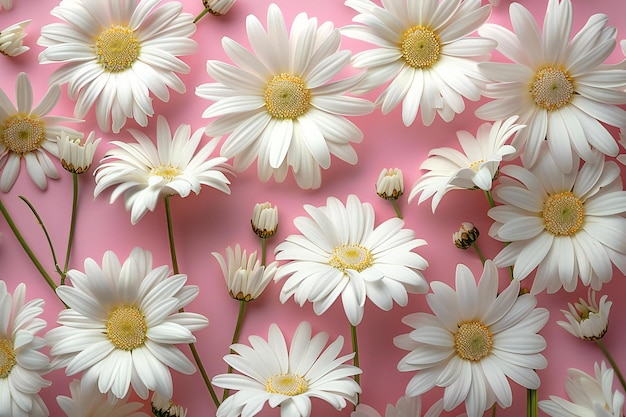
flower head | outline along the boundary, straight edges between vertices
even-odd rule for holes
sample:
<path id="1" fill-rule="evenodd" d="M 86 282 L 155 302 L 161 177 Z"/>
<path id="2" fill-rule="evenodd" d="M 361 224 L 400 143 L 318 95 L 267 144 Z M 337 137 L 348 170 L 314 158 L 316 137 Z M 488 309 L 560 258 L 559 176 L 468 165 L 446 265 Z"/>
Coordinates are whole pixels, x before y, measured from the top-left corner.
<path id="1" fill-rule="evenodd" d="M 185 86 L 176 73 L 189 73 L 190 67 L 177 57 L 194 53 L 198 45 L 190 37 L 196 29 L 192 15 L 182 12 L 182 4 L 176 0 L 160 5 L 161 0 L 114 0 L 105 2 L 90 0 L 61 1 L 50 13 L 64 22 L 45 25 L 42 29 L 38 44 L 46 48 L 39 56 L 40 63 L 62 63 L 61 67 L 53 73 L 50 82 L 62 84 L 67 83 L 70 98 L 77 100 L 74 111 L 75 116 L 83 118 L 95 104 L 98 124 L 101 130 L 108 131 L 111 127 L 116 134 L 125 125 L 127 118 L 133 118 L 140 126 L 147 126 L 147 117 L 154 114 L 151 95 L 166 103 L 169 99 L 169 88 L 179 93 L 185 93 Z"/>
<path id="2" fill-rule="evenodd" d="M 148 211 L 153 211 L 159 198 L 171 195 L 187 197 L 192 191 L 198 195 L 202 184 L 230 194 L 229 183 L 224 173 L 228 171 L 225 157 L 210 157 L 220 138 L 214 138 L 196 152 L 203 135 L 202 129 L 196 130 L 192 135 L 190 126 L 183 124 L 178 127 L 173 136 L 167 121 L 162 115 L 157 119 L 156 146 L 146 134 L 137 130 L 128 130 L 138 143 L 111 142 L 118 148 L 108 151 L 105 155 L 101 165 L 95 170 L 96 184 L 94 195 L 98 195 L 107 187 L 118 185 L 111 197 L 112 204 L 121 194 L 125 195 L 125 208 L 131 211 L 131 223 L 136 224 Z"/>
<path id="3" fill-rule="evenodd" d="M 586 415 L 597 417 L 623 417 L 624 394 L 617 390 L 611 393 L 615 371 L 609 369 L 603 361 L 600 365 L 594 364 L 595 377 L 577 369 L 569 368 L 565 385 L 565 389 L 570 401 L 554 396 L 550 396 L 550 400 L 539 401 L 539 408 L 548 415 L 554 417 L 564 417 Z"/>
<path id="4" fill-rule="evenodd" d="M 46 340 L 51 347 L 51 354 L 55 357 L 52 364 L 55 369 L 65 367 L 67 376 L 82 372 L 81 383 L 85 389 L 96 386 L 101 393 L 109 393 L 118 398 L 125 398 L 131 386 L 142 399 L 148 398 L 148 390 L 155 391 L 167 399 L 172 397 L 172 380 L 169 368 L 187 374 L 195 373 L 195 367 L 175 345 L 196 342 L 192 332 L 207 326 L 208 322 L 204 315 L 188 312 L 178 312 L 198 295 L 198 287 L 185 284 L 187 279 L 186 275 L 180 274 L 168 277 L 169 269 L 166 265 L 153 268 L 151 253 L 136 247 L 122 264 L 113 252 L 108 251 L 104 254 L 101 267 L 92 258 L 87 258 L 84 263 L 85 273 L 73 269 L 67 273 L 73 285 L 64 285 L 57 288 L 57 295 L 69 308 L 60 312 L 58 318 L 59 327 L 51 330 L 46 334 Z"/>
<path id="5" fill-rule="evenodd" d="M 414 231 L 404 228 L 404 221 L 394 217 L 374 228 L 374 209 L 369 203 L 361 203 L 356 195 L 349 195 L 345 205 L 335 197 L 328 198 L 326 206 L 315 207 L 306 204 L 304 208 L 311 217 L 299 217 L 294 220 L 295 226 L 303 235 L 291 235 L 276 247 L 276 259 L 290 261 L 279 267 L 275 280 L 290 276 L 283 285 L 279 298 L 284 304 L 291 295 L 301 307 L 307 300 L 312 302 L 315 313 L 321 316 L 341 294 L 344 310 L 351 324 L 355 326 L 362 320 L 366 298 L 385 311 L 391 310 L 394 301 L 404 307 L 408 301 L 407 293 L 426 293 L 427 285 L 421 271 L 428 266 L 427 260 L 411 250 L 427 243 L 423 240 L 416 239 Z"/>
<path id="6" fill-rule="evenodd" d="M 187 413 L 187 409 L 179 405 L 175 404 L 172 399 L 168 399 L 164 398 L 155 392 L 152 396 L 151 403 L 152 412 L 155 417 L 186 417 Z"/>
<path id="7" fill-rule="evenodd" d="M 475 137 L 467 131 L 457 131 L 457 136 L 463 152 L 453 148 L 440 148 L 432 149 L 429 153 L 429 157 L 421 164 L 420 169 L 429 170 L 413 186 L 409 195 L 409 203 L 419 194 L 418 205 L 432 196 L 432 209 L 433 213 L 443 197 L 448 191 L 458 189 L 473 189 L 490 190 L 502 160 L 505 156 L 513 154 L 516 150 L 505 142 L 524 126 L 515 123 L 517 117 L 512 117 L 504 121 L 498 121 L 493 124 L 485 123 L 480 126 Z"/>
<path id="8" fill-rule="evenodd" d="M 385 168 L 380 173 L 376 185 L 376 191 L 378 196 L 387 200 L 396 200 L 404 194 L 404 185 L 402 171 L 398 168 L 389 169 Z"/>
<path id="9" fill-rule="evenodd" d="M 62 166 L 66 170 L 72 173 L 78 174 L 85 173 L 92 164 L 94 155 L 101 138 L 94 140 L 95 132 L 91 131 L 85 141 L 81 145 L 81 138 L 76 138 L 72 137 L 63 130 L 57 141 L 58 151 Z"/>
<path id="10" fill-rule="evenodd" d="M 241 374 L 223 374 L 215 376 L 212 381 L 214 385 L 224 388 L 238 390 L 238 392 L 229 396 L 218 408 L 217 417 L 255 416 L 267 402 L 272 408 L 280 406 L 281 417 L 309 417 L 311 413 L 311 398 L 316 397 L 326 401 L 339 411 L 347 405 L 346 400 L 356 405 L 360 388 L 352 376 L 362 373 L 359 368 L 344 363 L 353 357 L 354 353 L 337 357 L 343 346 L 343 337 L 340 336 L 326 348 L 329 335 L 324 331 L 311 337 L 311 326 L 306 322 L 301 322 L 293 335 L 289 351 L 283 334 L 275 323 L 270 326 L 267 341 L 258 336 L 250 336 L 251 347 L 241 344 L 234 344 L 230 347 L 235 353 L 224 356 L 224 360 Z"/>
<path id="11" fill-rule="evenodd" d="M 402 120 L 406 126 L 412 125 L 420 109 L 423 123 L 430 126 L 437 112 L 446 122 L 465 109 L 464 98 L 475 101 L 481 97 L 480 87 L 485 83 L 477 68 L 478 60 L 484 58 L 497 45 L 493 40 L 477 37 L 470 37 L 489 17 L 491 10 L 489 5 L 481 6 L 478 0 L 403 0 L 387 3 L 382 7 L 369 0 L 347 0 L 345 4 L 360 13 L 352 20 L 361 24 L 342 27 L 342 33 L 352 38 L 363 39 L 374 44 L 375 48 L 356 54 L 353 60 L 354 67 L 367 69 L 365 78 L 354 91 L 364 92 L 386 84 L 385 89 L 376 100 L 376 104 L 381 106 L 382 113 L 387 114 L 402 101 Z"/>
<path id="12" fill-rule="evenodd" d="M 416 330 L 393 339 L 396 346 L 410 352 L 398 363 L 398 369 L 403 372 L 417 371 L 407 386 L 406 395 L 410 396 L 421 395 L 436 386 L 444 387 L 443 408 L 448 412 L 464 402 L 468 417 L 478 417 L 495 402 L 504 409 L 512 404 L 512 393 L 507 377 L 528 389 L 537 389 L 540 381 L 535 370 L 545 368 L 548 362 L 540 352 L 546 347 L 545 339 L 537 333 L 548 321 L 548 311 L 543 308 L 535 308 L 538 300 L 531 294 L 519 295 L 519 281 L 513 281 L 498 295 L 498 271 L 492 261 L 486 260 L 481 278 L 477 285 L 472 273 L 465 265 L 459 264 L 456 271 L 456 291 L 438 280 L 431 283 L 432 293 L 426 294 L 426 299 L 434 314 L 416 313 L 405 316 L 402 322 Z"/>
<path id="13" fill-rule="evenodd" d="M 268 202 L 255 204 L 251 221 L 252 228 L 255 234 L 261 238 L 266 239 L 272 237 L 276 234 L 278 225 L 278 208 L 273 206 Z"/>
<path id="14" fill-rule="evenodd" d="M 203 5 L 207 9 L 209 13 L 215 16 L 220 16 L 225 14 L 231 9 L 235 2 L 235 0 L 202 0 Z"/>
<path id="15" fill-rule="evenodd" d="M 15 417 L 40 417 L 49 415 L 48 409 L 39 395 L 41 389 L 49 386 L 50 382 L 43 379 L 42 375 L 49 371 L 49 358 L 39 350 L 45 346 L 45 341 L 36 334 L 45 328 L 46 322 L 37 316 L 42 315 L 44 303 L 43 299 L 35 299 L 25 303 L 26 285 L 18 284 L 13 294 L 8 292 L 5 282 L 0 279 L 0 399 L 0 415 Z"/>
<path id="16" fill-rule="evenodd" d="M 0 54 L 3 54 L 7 56 L 17 56 L 31 49 L 27 46 L 23 46 L 23 41 L 26 36 L 25 28 L 30 24 L 31 20 L 25 20 L 0 30 Z"/>
<path id="17" fill-rule="evenodd" d="M 25 73 L 19 73 L 16 84 L 16 97 L 17 107 L 15 107 L 4 92 L 0 89 L 0 167 L 2 171 L 0 178 L 0 190 L 7 193 L 13 186 L 19 174 L 22 159 L 24 159 L 28 173 L 35 184 L 41 189 L 45 189 L 47 185 L 47 178 L 58 178 L 58 172 L 46 152 L 56 156 L 58 151 L 56 141 L 62 130 L 79 137 L 80 133 L 69 128 L 60 126 L 59 122 L 71 121 L 76 123 L 80 120 L 57 116 L 47 116 L 57 103 L 60 97 L 61 89 L 56 83 L 50 86 L 39 105 L 33 108 L 33 94 L 31 82 Z"/>
<path id="18" fill-rule="evenodd" d="M 422 400 L 420 396 L 412 396 L 410 397 L 404 396 L 399 398 L 395 406 L 395 407 L 388 403 L 385 413 L 385 417 L 439 417 L 443 410 L 443 400 L 441 399 L 435 402 L 428 411 L 422 414 Z M 381 415 L 374 409 L 366 404 L 360 403 L 350 417 L 381 417 Z"/>
<path id="19" fill-rule="evenodd" d="M 558 168 L 566 172 L 577 169 L 577 154 L 585 161 L 593 158 L 594 148 L 605 154 L 615 156 L 618 151 L 616 141 L 602 123 L 623 128 L 626 124 L 626 111 L 616 105 L 626 103 L 626 71 L 602 63 L 612 53 L 616 44 L 616 28 L 607 26 L 608 16 L 601 14 L 592 15 L 579 33 L 570 40 L 573 20 L 572 0 L 549 0 L 542 33 L 530 11 L 518 3 L 511 3 L 510 12 L 514 32 L 494 24 L 486 24 L 479 31 L 480 35 L 498 40 L 498 51 L 514 63 L 479 63 L 479 70 L 491 80 L 483 94 L 496 99 L 477 109 L 477 116 L 486 120 L 501 120 L 516 114 L 527 128 L 518 133 L 512 143 L 527 167 L 534 165 L 540 155 L 541 145 L 545 140 Z"/>
<path id="20" fill-rule="evenodd" d="M 338 50 L 342 35 L 329 21 L 318 26 L 317 18 L 310 18 L 304 13 L 297 14 L 289 33 L 278 5 L 270 4 L 267 16 L 267 32 L 254 14 L 247 17 L 246 24 L 248 37 L 254 53 L 227 37 L 222 42 L 225 52 L 237 66 L 209 59 L 206 71 L 218 82 L 199 85 L 195 91 L 198 96 L 215 102 L 202 115 L 206 118 L 216 118 L 205 128 L 208 135 L 220 135 L 230 133 L 221 149 L 221 155 L 234 159 L 234 168 L 239 171 L 245 170 L 257 159 L 258 177 L 265 182 L 273 175 L 278 182 L 283 182 L 290 167 L 300 188 L 318 188 L 321 184 L 321 168 L 329 169 L 332 154 L 353 165 L 357 160 L 356 153 L 349 143 L 361 141 L 363 136 L 360 130 L 343 116 L 363 115 L 373 111 L 373 104 L 364 99 L 343 95 L 360 81 L 360 75 L 340 80 L 334 79 L 350 62 L 351 52 Z"/>
<path id="21" fill-rule="evenodd" d="M 73 380 L 69 386 L 72 397 L 62 396 L 57 396 L 57 402 L 67 417 L 87 417 L 96 416 L 119 417 L 149 417 L 146 413 L 140 411 L 144 404 L 138 402 L 129 402 L 127 397 L 110 402 L 107 395 L 100 393 L 95 386 L 88 387 L 81 384 L 80 380 Z"/>
<path id="22" fill-rule="evenodd" d="M 460 229 L 453 234 L 453 242 L 457 248 L 464 249 L 464 250 L 469 248 L 475 243 L 479 236 L 479 232 L 472 222 L 463 222 L 460 227 Z"/>
<path id="23" fill-rule="evenodd" d="M 230 296 L 235 299 L 245 301 L 250 301 L 258 298 L 265 289 L 274 276 L 277 270 L 278 262 L 273 262 L 266 266 L 262 266 L 257 258 L 257 252 L 252 252 L 249 257 L 244 249 L 243 252 L 237 243 L 234 250 L 229 246 L 226 250 L 226 258 L 216 252 L 212 253 L 219 263 L 229 291 Z"/>
<path id="24" fill-rule="evenodd" d="M 581 298 L 578 300 L 581 302 L 574 305 L 568 302 L 569 311 L 561 310 L 564 314 L 568 322 L 560 321 L 556 323 L 573 335 L 581 339 L 588 340 L 594 340 L 601 339 L 605 334 L 608 328 L 609 314 L 612 302 L 607 301 L 608 297 L 607 295 L 602 296 L 599 305 L 596 300 L 596 292 L 589 288 L 588 301 Z"/>

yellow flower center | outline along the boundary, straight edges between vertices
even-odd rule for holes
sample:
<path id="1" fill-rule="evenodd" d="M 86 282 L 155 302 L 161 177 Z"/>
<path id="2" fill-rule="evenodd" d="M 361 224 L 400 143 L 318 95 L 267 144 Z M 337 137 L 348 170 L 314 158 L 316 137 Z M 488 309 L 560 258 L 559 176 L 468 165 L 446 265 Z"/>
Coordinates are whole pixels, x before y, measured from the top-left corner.
<path id="1" fill-rule="evenodd" d="M 145 342 L 148 327 L 145 318 L 136 306 L 121 306 L 114 309 L 109 315 L 106 325 L 108 338 L 116 348 L 123 350 L 131 351 L 142 346 Z"/>
<path id="2" fill-rule="evenodd" d="M 133 36 L 133 30 L 128 27 L 115 25 L 109 28 L 101 33 L 96 41 L 95 49 L 98 61 L 107 72 L 121 72 L 130 68 L 138 58 L 140 53 L 141 47 L 139 40 Z"/>
<path id="3" fill-rule="evenodd" d="M 167 180 L 167 181 L 171 181 L 178 176 L 182 174 L 182 172 L 179 168 L 175 167 L 170 164 L 165 164 L 155 167 L 153 167 L 150 172 L 150 176 L 158 176 L 163 178 Z"/>
<path id="4" fill-rule="evenodd" d="M 366 248 L 358 244 L 346 244 L 334 249 L 330 257 L 329 262 L 330 266 L 345 272 L 345 270 L 350 269 L 360 272 L 372 266 L 373 264 L 373 257 L 370 251 Z"/>
<path id="5" fill-rule="evenodd" d="M 301 376 L 294 374 L 285 374 L 281 375 L 275 375 L 268 380 L 266 384 L 266 391 L 270 393 L 291 396 L 300 395 L 308 390 L 308 382 Z"/>
<path id="6" fill-rule="evenodd" d="M 584 217 L 583 203 L 572 192 L 566 191 L 551 196 L 545 201 L 542 214 L 544 219 L 545 229 L 552 234 L 559 236 L 570 236 L 576 233 L 582 228 Z"/>
<path id="7" fill-rule="evenodd" d="M 307 112 L 310 107 L 311 93 L 303 80 L 299 77 L 289 73 L 282 73 L 273 77 L 265 88 L 264 97 L 267 111 L 272 117 L 282 119 L 295 119 Z"/>
<path id="8" fill-rule="evenodd" d="M 409 65 L 413 67 L 422 69 L 429 68 L 437 62 L 440 56 L 441 48 L 440 40 L 437 34 L 429 28 L 422 26 L 415 26 L 404 32 L 401 42 L 400 48 L 402 56 Z"/>
<path id="9" fill-rule="evenodd" d="M 0 379 L 7 378 L 16 364 L 16 360 L 13 341 L 9 339 L 0 339 Z"/>
<path id="10" fill-rule="evenodd" d="M 480 159 L 470 164 L 470 168 L 476 171 L 481 167 L 479 166 L 485 162 L 485 160 L 484 159 Z"/>
<path id="11" fill-rule="evenodd" d="M 547 66 L 537 71 L 531 87 L 531 92 L 533 99 L 537 106 L 547 110 L 553 110 L 561 108 L 569 103 L 574 93 L 573 81 L 569 74 L 564 69 Z"/>
<path id="12" fill-rule="evenodd" d="M 479 361 L 489 353 L 493 345 L 492 334 L 486 326 L 476 320 L 470 322 L 466 322 L 460 325 L 457 332 L 454 337 L 456 351 L 461 358 L 472 361 Z"/>
<path id="13" fill-rule="evenodd" d="M 12 152 L 22 155 L 33 151 L 39 149 L 45 138 L 45 126 L 43 122 L 35 116 L 29 116 L 21 114 L 16 114 L 7 118 L 2 129 L 2 135 L 0 139 L 5 146 Z"/>

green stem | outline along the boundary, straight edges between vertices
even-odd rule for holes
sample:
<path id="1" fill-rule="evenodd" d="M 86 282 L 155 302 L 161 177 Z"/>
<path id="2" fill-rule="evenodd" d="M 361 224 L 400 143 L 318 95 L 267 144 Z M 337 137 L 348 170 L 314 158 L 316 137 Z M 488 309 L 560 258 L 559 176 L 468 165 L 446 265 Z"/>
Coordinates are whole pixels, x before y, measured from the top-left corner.
<path id="1" fill-rule="evenodd" d="M 35 217 L 38 223 L 41 227 L 49 246 L 53 260 L 54 265 L 56 270 L 59 275 L 60 275 L 62 279 L 64 275 L 62 270 L 60 269 L 54 248 L 49 234 L 40 216 L 33 205 L 23 196 L 18 196 L 29 208 Z"/>
<path id="2" fill-rule="evenodd" d="M 527 417 L 537 417 L 538 415 L 538 402 L 537 391 L 533 389 L 527 389 Z"/>
<path id="3" fill-rule="evenodd" d="M 491 208 L 495 207 L 496 205 L 491 192 L 490 190 L 485 190 L 485 194 Z"/>
<path id="4" fill-rule="evenodd" d="M 266 238 L 261 238 L 261 264 L 262 266 L 266 266 L 266 253 L 267 251 Z"/>
<path id="5" fill-rule="evenodd" d="M 497 407 L 497 403 L 494 403 L 492 407 L 492 417 L 496 417 Z"/>
<path id="6" fill-rule="evenodd" d="M 359 351 L 358 347 L 357 330 L 356 326 L 355 326 L 351 324 L 351 332 L 352 348 L 355 354 L 353 359 L 353 363 L 355 367 L 359 367 Z M 355 381 L 360 385 L 360 375 L 358 374 L 354 376 Z"/>
<path id="7" fill-rule="evenodd" d="M 485 263 L 485 258 L 482 252 L 476 242 L 475 241 L 472 245 L 476 251 L 482 264 L 484 265 Z"/>
<path id="8" fill-rule="evenodd" d="M 209 12 L 209 8 L 207 6 L 193 21 L 193 23 L 196 23 Z"/>
<path id="9" fill-rule="evenodd" d="M 612 356 L 608 350 L 602 339 L 597 339 L 596 341 L 599 347 L 611 365 L 623 388 L 626 392 L 626 381 L 617 364 Z"/>
<path id="10" fill-rule="evenodd" d="M 72 173 L 73 181 L 73 195 L 71 217 L 69 234 L 65 260 L 62 277 L 61 278 L 61 285 L 64 285 L 69 264 L 70 257 L 74 235 L 76 222 L 76 218 L 78 199 L 78 176 L 76 173 Z"/>
<path id="11" fill-rule="evenodd" d="M 190 343 L 189 346 L 191 350 L 192 354 L 202 376 L 204 382 L 209 392 L 216 407 L 219 408 L 220 402 L 214 389 L 211 383 L 207 373 L 203 365 L 196 348 L 194 343 Z"/>
<path id="12" fill-rule="evenodd" d="M 0 211 L 7 222 L 7 223 L 15 236 L 37 269 L 50 287 L 55 291 L 57 287 L 52 279 L 31 249 L 19 231 L 8 212 L 0 199 Z"/>
<path id="13" fill-rule="evenodd" d="M 233 336 L 231 345 L 238 343 L 242 324 L 244 319 L 247 302 L 243 300 L 239 300 L 240 303 L 237 321 Z M 223 395 L 222 402 L 228 397 L 229 393 L 229 389 L 225 389 Z M 228 365 L 227 373 L 231 374 L 233 369 L 231 365 Z M 231 354 L 235 352 L 231 350 Z"/>
<path id="14" fill-rule="evenodd" d="M 395 211 L 396 215 L 399 219 L 403 219 L 403 217 L 401 213 L 398 205 L 397 200 L 393 199 L 391 200 Z"/>

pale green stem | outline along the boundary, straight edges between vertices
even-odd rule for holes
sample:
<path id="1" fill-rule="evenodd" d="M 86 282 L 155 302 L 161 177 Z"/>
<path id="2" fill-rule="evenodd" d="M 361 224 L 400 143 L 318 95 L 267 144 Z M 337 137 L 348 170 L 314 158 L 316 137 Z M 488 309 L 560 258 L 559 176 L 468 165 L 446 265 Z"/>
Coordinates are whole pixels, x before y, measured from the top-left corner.
<path id="1" fill-rule="evenodd" d="M 49 246 L 55 267 L 56 270 L 62 279 L 64 277 L 63 272 L 59 266 L 55 251 L 49 234 L 40 216 L 33 205 L 23 196 L 18 196 L 29 208 L 35 217 L 38 223 L 41 227 L 46 239 Z"/>
<path id="2" fill-rule="evenodd" d="M 193 23 L 196 23 L 209 12 L 209 8 L 207 6 L 193 21 Z"/>
<path id="3" fill-rule="evenodd" d="M 597 339 L 596 341 L 599 347 L 609 362 L 612 367 L 622 386 L 626 392 L 626 381 L 617 364 L 612 356 L 608 350 L 602 339 Z"/>
<path id="4" fill-rule="evenodd" d="M 243 300 L 239 300 L 240 303 L 237 321 L 235 329 L 233 336 L 231 345 L 238 343 L 242 324 L 245 316 L 245 312 L 247 304 L 247 302 Z M 222 402 L 228 397 L 229 393 L 229 389 L 225 389 L 223 395 Z M 229 365 L 226 373 L 232 373 L 233 368 Z M 231 350 L 231 354 L 235 352 Z"/>
<path id="5" fill-rule="evenodd" d="M 78 174 L 72 172 L 73 184 L 73 195 L 69 234 L 65 260 L 62 277 L 61 278 L 61 285 L 64 285 L 69 264 L 75 230 L 78 199 Z"/>
<path id="6" fill-rule="evenodd" d="M 476 242 L 475 241 L 472 245 L 476 251 L 482 264 L 484 265 L 485 263 L 485 258 L 482 252 L 478 246 Z"/>
<path id="7" fill-rule="evenodd" d="M 538 417 L 538 402 L 537 391 L 533 389 L 527 389 L 527 417 Z"/>
<path id="8" fill-rule="evenodd" d="M 262 266 L 266 266 L 266 253 L 267 251 L 266 238 L 261 238 L 261 264 Z"/>
<path id="9" fill-rule="evenodd" d="M 403 219 L 403 217 L 400 210 L 398 205 L 397 200 L 393 199 L 391 200 L 395 211 L 396 215 L 399 219 Z"/>
<path id="10" fill-rule="evenodd" d="M 357 327 L 351 324 L 351 335 L 352 347 L 354 354 L 353 365 L 358 368 L 360 367 L 359 362 L 359 354 L 357 334 Z M 358 375 L 354 375 L 354 379 L 360 386 L 360 374 L 356 374 Z M 356 405 L 360 402 L 357 394 L 357 404 L 354 405 L 356 410 Z"/>

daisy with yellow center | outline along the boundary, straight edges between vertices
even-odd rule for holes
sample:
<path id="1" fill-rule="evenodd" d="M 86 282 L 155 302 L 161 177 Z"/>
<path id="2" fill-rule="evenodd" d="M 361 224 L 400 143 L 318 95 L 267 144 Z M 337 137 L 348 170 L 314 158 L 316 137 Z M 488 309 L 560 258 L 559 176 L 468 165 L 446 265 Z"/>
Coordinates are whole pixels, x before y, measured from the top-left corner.
<path id="1" fill-rule="evenodd" d="M 605 162 L 603 156 L 597 153 L 578 170 L 565 174 L 559 170 L 549 152 L 544 152 L 531 170 L 517 166 L 505 166 L 501 171 L 504 177 L 503 184 L 494 189 L 495 201 L 502 204 L 490 210 L 488 214 L 495 222 L 490 231 L 491 236 L 504 242 L 511 242 L 493 259 L 498 267 L 513 266 L 513 277 L 519 280 L 526 278 L 532 271 L 537 269 L 531 291 L 535 294 L 545 290 L 552 293 L 564 287 L 566 291 L 574 291 L 579 279 L 585 285 L 597 290 L 613 276 L 613 265 L 623 269 L 622 259 L 626 254 L 626 237 L 622 231 L 626 229 L 626 193 L 623 189 L 618 166 L 614 161 Z"/>
<path id="2" fill-rule="evenodd" d="M 398 370 L 405 372 L 417 371 L 406 387 L 406 395 L 411 397 L 424 394 L 436 386 L 444 388 L 443 410 L 450 411 L 464 402 L 468 417 L 479 417 L 496 402 L 502 409 L 512 405 L 512 395 L 509 379 L 529 389 L 537 389 L 540 382 L 535 370 L 547 367 L 547 361 L 541 353 L 546 346 L 545 340 L 538 333 L 548 321 L 548 310 L 536 307 L 537 301 L 532 294 L 519 295 L 519 281 L 512 281 L 507 288 L 498 293 L 498 271 L 492 260 L 487 260 L 478 284 L 469 268 L 461 264 L 456 268 L 456 291 L 440 281 L 431 282 L 432 293 L 426 295 L 427 302 L 434 314 L 418 313 L 407 315 L 402 321 L 413 329 L 410 333 L 397 336 L 394 340 L 395 346 L 410 352 L 398 363 Z"/>
<path id="3" fill-rule="evenodd" d="M 66 375 L 72 375 L 82 372 L 81 389 L 86 390 L 95 390 L 121 399 L 127 396 L 130 386 L 143 399 L 148 398 L 149 391 L 154 391 L 166 398 L 172 398 L 172 380 L 169 368 L 188 375 L 195 371 L 195 367 L 175 345 L 196 342 L 192 332 L 206 326 L 208 322 L 205 317 L 195 313 L 179 311 L 198 295 L 198 287 L 185 285 L 187 277 L 181 274 L 170 276 L 168 266 L 161 266 L 153 269 L 151 253 L 136 247 L 122 264 L 113 252 L 105 252 L 101 267 L 91 258 L 85 259 L 85 273 L 72 269 L 67 274 L 72 284 L 57 287 L 57 295 L 69 308 L 59 313 L 58 322 L 59 326 L 45 334 L 54 359 L 52 363 L 54 368 L 65 368 Z"/>

